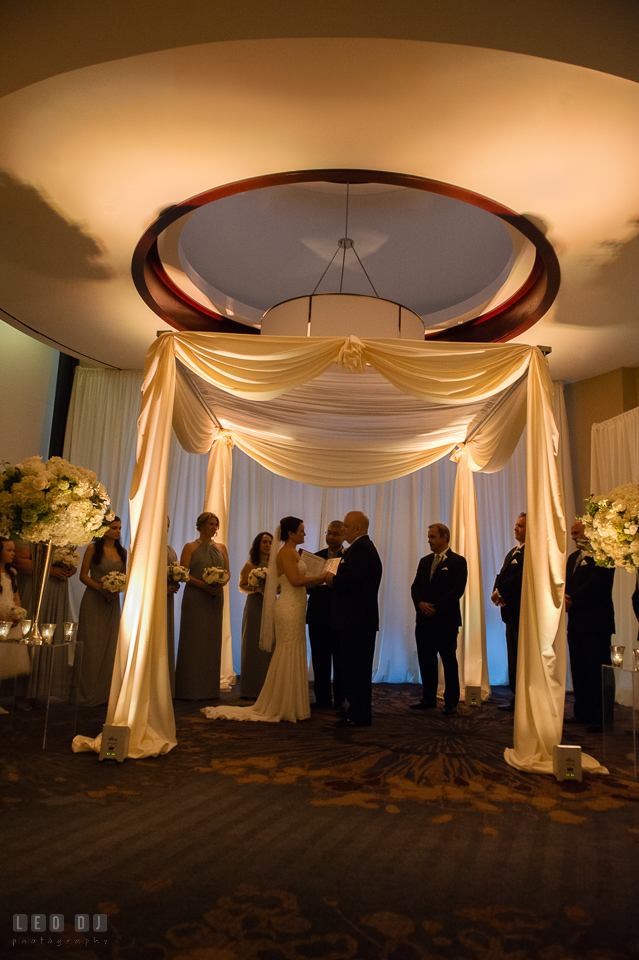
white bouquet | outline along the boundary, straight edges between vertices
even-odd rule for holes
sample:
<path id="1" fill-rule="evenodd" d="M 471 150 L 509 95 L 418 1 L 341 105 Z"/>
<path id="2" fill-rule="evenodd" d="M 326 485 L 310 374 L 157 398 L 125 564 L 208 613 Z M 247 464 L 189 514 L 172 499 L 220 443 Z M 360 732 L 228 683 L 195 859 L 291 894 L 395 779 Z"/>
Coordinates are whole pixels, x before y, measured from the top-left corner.
<path id="1" fill-rule="evenodd" d="M 15 605 L 11 607 L 10 614 L 10 618 L 13 620 L 20 620 L 27 619 L 28 614 L 26 609 L 20 606 L 15 606 Z"/>
<path id="2" fill-rule="evenodd" d="M 51 541 L 55 546 L 86 545 L 95 537 L 103 536 L 114 516 L 110 509 L 108 494 L 93 472 L 73 465 L 58 457 L 53 457 L 43 464 L 40 457 L 30 457 L 15 466 L 7 465 L 0 475 L 0 536 L 32 542 Z"/>
<path id="3" fill-rule="evenodd" d="M 72 546 L 65 546 L 56 549 L 53 556 L 53 565 L 69 567 L 77 567 L 80 563 L 80 553 Z"/>
<path id="4" fill-rule="evenodd" d="M 203 570 L 202 578 L 207 584 L 223 586 L 230 580 L 230 572 L 223 567 L 208 567 Z"/>
<path id="5" fill-rule="evenodd" d="M 254 589 L 260 589 L 264 586 L 266 578 L 268 572 L 266 567 L 255 567 L 250 572 L 247 578 L 249 586 Z"/>
<path id="6" fill-rule="evenodd" d="M 117 571 L 112 571 L 105 575 L 101 580 L 102 587 L 112 593 L 124 592 L 126 588 L 127 579 L 125 574 Z"/>
<path id="7" fill-rule="evenodd" d="M 606 496 L 591 496 L 588 500 L 587 514 L 581 518 L 585 529 L 585 536 L 589 542 L 589 550 L 598 566 L 607 567 L 619 566 L 634 572 L 639 566 L 639 484 L 624 484 L 614 489 Z"/>
<path id="8" fill-rule="evenodd" d="M 188 569 L 180 564 L 176 561 L 169 563 L 167 569 L 167 578 L 169 582 L 187 582 L 189 578 Z"/>

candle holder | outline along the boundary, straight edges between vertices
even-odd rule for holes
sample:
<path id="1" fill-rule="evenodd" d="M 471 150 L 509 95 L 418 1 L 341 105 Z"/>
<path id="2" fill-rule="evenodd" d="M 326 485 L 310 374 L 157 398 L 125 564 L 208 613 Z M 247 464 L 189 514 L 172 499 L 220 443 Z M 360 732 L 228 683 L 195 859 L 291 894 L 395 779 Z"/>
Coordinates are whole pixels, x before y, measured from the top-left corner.
<path id="1" fill-rule="evenodd" d="M 633 649 L 634 665 L 634 671 L 639 671 L 639 647 Z"/>
<path id="2" fill-rule="evenodd" d="M 40 623 L 40 630 L 44 643 L 51 644 L 56 629 L 57 623 Z"/>
<path id="3" fill-rule="evenodd" d="M 12 626 L 12 621 L 0 621 L 0 640 L 5 640 L 7 639 Z"/>
<path id="4" fill-rule="evenodd" d="M 78 626 L 77 622 L 64 622 L 64 634 L 65 642 L 72 642 L 74 639 L 77 632 L 77 628 Z"/>
<path id="5" fill-rule="evenodd" d="M 22 634 L 22 639 L 20 642 L 25 644 L 29 642 L 28 639 L 32 626 L 32 619 L 24 619 L 20 621 L 20 625 Z"/>
<path id="6" fill-rule="evenodd" d="M 611 645 L 611 662 L 614 667 L 619 667 L 623 666 L 623 657 L 625 649 L 625 645 Z"/>

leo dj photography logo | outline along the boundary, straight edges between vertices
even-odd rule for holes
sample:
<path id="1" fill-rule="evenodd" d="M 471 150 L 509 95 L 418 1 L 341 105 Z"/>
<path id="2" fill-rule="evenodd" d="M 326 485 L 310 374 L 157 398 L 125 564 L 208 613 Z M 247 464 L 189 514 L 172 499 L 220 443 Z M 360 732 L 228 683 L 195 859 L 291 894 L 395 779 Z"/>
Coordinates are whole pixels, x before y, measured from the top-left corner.
<path id="1" fill-rule="evenodd" d="M 73 933 L 65 923 L 64 914 L 13 914 L 13 932 L 18 935 L 12 939 L 12 946 L 33 944 L 71 947 L 76 946 L 102 945 L 107 943 L 106 938 L 95 935 L 107 933 L 107 914 L 78 914 L 74 915 Z"/>

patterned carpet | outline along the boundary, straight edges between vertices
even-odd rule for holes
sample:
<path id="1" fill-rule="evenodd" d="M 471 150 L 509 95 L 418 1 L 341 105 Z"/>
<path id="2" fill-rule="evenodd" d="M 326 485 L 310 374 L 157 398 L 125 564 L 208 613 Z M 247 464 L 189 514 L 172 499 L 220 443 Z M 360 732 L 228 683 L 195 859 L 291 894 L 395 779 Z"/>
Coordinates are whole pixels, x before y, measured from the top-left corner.
<path id="1" fill-rule="evenodd" d="M 632 775 L 629 709 L 618 707 L 614 744 L 608 746 L 609 777 L 585 777 L 583 783 L 557 783 L 553 777 L 521 774 L 504 764 L 503 749 L 512 744 L 512 716 L 489 704 L 446 719 L 439 711 L 410 711 L 419 687 L 385 684 L 374 687 L 374 726 L 340 730 L 331 711 L 319 711 L 300 724 L 263 724 L 205 720 L 197 705 L 177 702 L 178 747 L 164 758 L 101 765 L 94 754 L 70 754 L 71 723 L 68 707 L 55 706 L 47 750 L 41 750 L 42 712 L 19 716 L 11 732 L 6 716 L 0 718 L 3 752 L 0 806 L 5 867 L 2 874 L 4 956 L 19 958 L 60 956 L 165 960 L 337 960 L 362 957 L 395 960 L 566 960 L 573 957 L 619 960 L 639 954 L 636 908 L 639 850 L 639 784 Z M 65 933 L 13 934 L 12 914 L 65 914 Z M 74 914 L 107 914 L 107 933 L 89 935 L 87 944 L 73 929 Z M 602 760 L 602 737 L 568 727 L 569 739 Z M 95 736 L 104 720 L 102 708 L 82 711 L 78 732 Z"/>

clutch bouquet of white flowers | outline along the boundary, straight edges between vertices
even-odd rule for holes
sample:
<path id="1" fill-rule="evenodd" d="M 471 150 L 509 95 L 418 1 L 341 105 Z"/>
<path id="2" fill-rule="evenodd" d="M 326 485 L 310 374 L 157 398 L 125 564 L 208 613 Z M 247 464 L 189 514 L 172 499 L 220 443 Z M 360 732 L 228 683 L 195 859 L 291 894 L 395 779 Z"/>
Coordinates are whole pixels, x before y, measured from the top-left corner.
<path id="1" fill-rule="evenodd" d="M 167 578 L 169 582 L 187 582 L 189 578 L 188 569 L 180 564 L 176 561 L 169 563 L 167 569 Z"/>
<path id="2" fill-rule="evenodd" d="M 77 567 L 80 563 L 80 554 L 74 546 L 65 546 L 56 549 L 53 556 L 53 565 L 69 567 Z"/>
<path id="3" fill-rule="evenodd" d="M 208 567 L 203 570 L 202 578 L 207 584 L 223 586 L 230 580 L 230 572 L 223 567 Z"/>
<path id="4" fill-rule="evenodd" d="M 10 614 L 10 618 L 13 620 L 20 620 L 27 619 L 27 610 L 23 607 L 15 605 L 11 607 Z"/>
<path id="5" fill-rule="evenodd" d="M 260 589 L 264 586 L 266 578 L 268 572 L 266 567 L 256 567 L 249 572 L 247 580 L 249 586 L 254 589 Z"/>
<path id="6" fill-rule="evenodd" d="M 124 592 L 126 588 L 127 579 L 125 574 L 117 571 L 111 571 L 101 579 L 101 584 L 104 589 L 111 593 Z"/>
<path id="7" fill-rule="evenodd" d="M 639 484 L 625 484 L 615 488 L 605 496 L 591 496 L 588 500 L 587 514 L 581 518 L 585 529 L 585 536 L 589 542 L 589 552 L 593 555 L 596 565 L 604 567 L 622 567 L 631 572 L 639 569 Z"/>
<path id="8" fill-rule="evenodd" d="M 113 518 L 106 490 L 92 471 L 72 465 L 59 457 L 52 457 L 45 463 L 38 457 L 30 457 L 15 466 L 7 465 L 0 475 L 0 536 L 32 542 L 50 541 L 55 546 L 86 545 L 95 537 L 103 536 Z"/>

